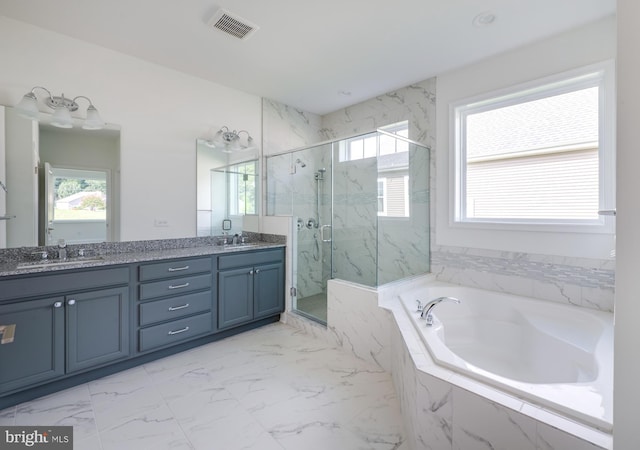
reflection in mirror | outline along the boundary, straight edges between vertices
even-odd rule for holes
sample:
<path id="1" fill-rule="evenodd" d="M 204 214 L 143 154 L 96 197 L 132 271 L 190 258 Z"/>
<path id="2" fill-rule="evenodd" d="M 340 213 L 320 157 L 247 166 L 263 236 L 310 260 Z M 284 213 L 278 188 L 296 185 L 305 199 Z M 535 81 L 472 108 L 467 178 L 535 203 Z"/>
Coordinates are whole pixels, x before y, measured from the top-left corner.
<path id="1" fill-rule="evenodd" d="M 45 161 L 43 173 L 44 199 L 43 209 L 40 218 L 42 222 L 39 227 L 40 232 L 45 234 L 38 239 L 46 245 L 57 245 L 61 240 L 73 244 L 110 241 L 109 231 L 110 199 L 109 194 L 111 181 L 110 170 L 96 170 L 55 167 Z"/>
<path id="2" fill-rule="evenodd" d="M 105 129 L 88 131 L 80 128 L 62 129 L 47 124 L 51 117 L 41 113 L 39 122 L 20 117 L 13 108 L 0 106 L 0 179 L 7 187 L 7 191 L 0 195 L 0 216 L 7 216 L 9 220 L 0 220 L 0 248 L 9 248 L 56 244 L 60 238 L 71 244 L 119 241 L 119 196 L 120 136 L 119 128 L 110 124 Z"/>
<path id="3" fill-rule="evenodd" d="M 248 216 L 257 216 L 259 212 L 259 161 L 257 151 L 253 150 L 237 151 L 230 153 L 211 147 L 203 140 L 197 140 L 197 236 L 212 236 L 226 234 L 239 234 L 243 231 L 259 231 L 248 229 L 246 220 Z"/>

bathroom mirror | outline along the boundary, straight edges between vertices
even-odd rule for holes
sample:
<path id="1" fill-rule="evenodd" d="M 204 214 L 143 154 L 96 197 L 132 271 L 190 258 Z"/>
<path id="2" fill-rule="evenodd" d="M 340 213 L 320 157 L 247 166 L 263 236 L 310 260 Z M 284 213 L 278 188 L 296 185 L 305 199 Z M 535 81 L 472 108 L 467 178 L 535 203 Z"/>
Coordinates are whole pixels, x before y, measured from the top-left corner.
<path id="1" fill-rule="evenodd" d="M 0 248 L 13 248 L 25 246 L 54 245 L 61 239 L 70 244 L 119 241 L 120 206 L 120 185 L 119 178 L 120 156 L 120 127 L 110 124 L 102 130 L 83 130 L 78 123 L 68 130 L 49 126 L 50 115 L 42 113 L 39 122 L 21 117 L 10 107 L 0 106 L 0 180 L 4 185 L 0 190 Z"/>
<path id="2" fill-rule="evenodd" d="M 245 231 L 259 231 L 252 228 L 259 215 L 260 199 L 260 185 L 259 178 L 260 168 L 258 150 L 242 150 L 227 152 L 209 145 L 208 141 L 200 139 L 196 141 L 197 163 L 197 236 L 207 236 L 227 234 L 231 235 Z"/>

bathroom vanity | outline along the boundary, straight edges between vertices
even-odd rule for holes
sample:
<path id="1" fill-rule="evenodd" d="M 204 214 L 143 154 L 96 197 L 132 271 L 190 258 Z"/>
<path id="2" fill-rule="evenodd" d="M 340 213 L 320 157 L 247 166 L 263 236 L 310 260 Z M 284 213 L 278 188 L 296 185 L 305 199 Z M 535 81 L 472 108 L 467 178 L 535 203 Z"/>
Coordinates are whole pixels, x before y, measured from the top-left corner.
<path id="1" fill-rule="evenodd" d="M 0 271 L 0 409 L 37 397 L 278 320 L 284 309 L 284 244 L 264 244 L 241 247 L 212 246 L 117 254 L 68 265 L 44 264 L 25 268 Z"/>

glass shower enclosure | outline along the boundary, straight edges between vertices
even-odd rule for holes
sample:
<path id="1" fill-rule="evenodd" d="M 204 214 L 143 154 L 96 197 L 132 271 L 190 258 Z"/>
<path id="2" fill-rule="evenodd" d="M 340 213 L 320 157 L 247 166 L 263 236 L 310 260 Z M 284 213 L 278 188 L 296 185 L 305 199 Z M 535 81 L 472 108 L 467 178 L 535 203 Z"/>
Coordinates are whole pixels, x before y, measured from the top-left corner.
<path id="1" fill-rule="evenodd" d="M 294 226 L 292 233 L 293 259 L 293 274 L 292 305 L 295 312 L 322 323 L 327 322 L 327 280 L 334 278 L 372 287 L 429 271 L 429 148 L 395 134 L 379 130 L 375 132 L 317 145 L 266 158 L 267 186 L 267 215 L 292 215 Z"/>

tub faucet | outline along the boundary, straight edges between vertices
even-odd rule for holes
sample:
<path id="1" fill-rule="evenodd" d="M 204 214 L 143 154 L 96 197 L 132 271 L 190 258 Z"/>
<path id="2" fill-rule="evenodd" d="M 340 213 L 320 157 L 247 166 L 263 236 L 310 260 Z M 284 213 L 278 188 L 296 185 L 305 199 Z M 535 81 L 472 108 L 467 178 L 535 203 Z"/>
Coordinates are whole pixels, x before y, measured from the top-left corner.
<path id="1" fill-rule="evenodd" d="M 450 302 L 454 302 L 458 304 L 461 303 L 459 299 L 452 297 L 439 297 L 429 302 L 422 308 L 422 312 L 420 316 L 422 318 L 426 318 L 426 326 L 433 326 L 433 318 L 432 311 L 435 307 L 437 305 L 444 301 Z"/>

